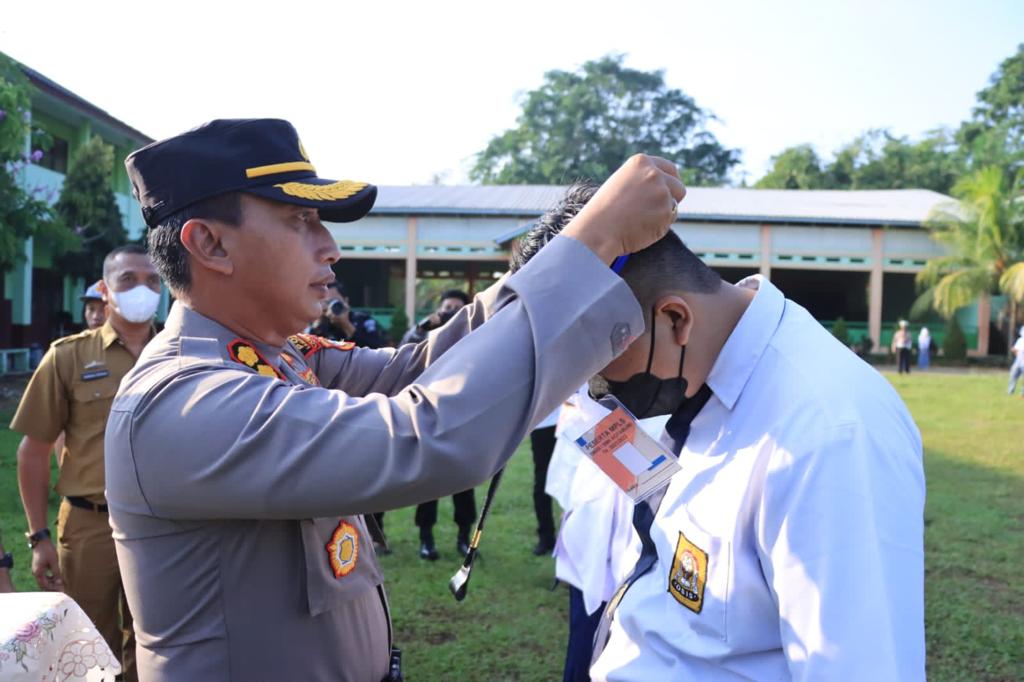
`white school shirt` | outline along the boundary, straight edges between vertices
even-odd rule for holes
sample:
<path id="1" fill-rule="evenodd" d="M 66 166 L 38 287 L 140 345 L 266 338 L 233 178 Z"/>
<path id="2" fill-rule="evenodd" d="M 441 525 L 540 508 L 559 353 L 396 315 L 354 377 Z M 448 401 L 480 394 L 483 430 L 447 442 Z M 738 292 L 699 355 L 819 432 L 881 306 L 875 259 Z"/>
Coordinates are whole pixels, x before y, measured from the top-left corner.
<path id="1" fill-rule="evenodd" d="M 740 283 L 759 290 L 719 355 L 707 381 L 714 394 L 695 420 L 680 458 L 682 469 L 670 482 L 651 529 L 659 557 L 653 568 L 625 593 L 611 626 L 609 643 L 590 669 L 593 680 L 924 680 L 925 662 L 923 591 L 923 512 L 925 492 L 920 433 L 889 382 L 837 341 L 806 312 L 759 275 Z"/>
<path id="2" fill-rule="evenodd" d="M 585 610 L 591 615 L 610 599 L 616 588 L 630 574 L 640 555 L 641 542 L 632 525 L 633 502 L 591 459 L 580 452 L 572 442 L 586 427 L 610 411 L 590 399 L 585 385 L 575 397 L 579 417 L 565 426 L 557 446 L 578 453 L 554 553 L 557 578 L 581 590 Z M 656 438 L 663 431 L 669 415 L 638 420 L 640 427 Z"/>

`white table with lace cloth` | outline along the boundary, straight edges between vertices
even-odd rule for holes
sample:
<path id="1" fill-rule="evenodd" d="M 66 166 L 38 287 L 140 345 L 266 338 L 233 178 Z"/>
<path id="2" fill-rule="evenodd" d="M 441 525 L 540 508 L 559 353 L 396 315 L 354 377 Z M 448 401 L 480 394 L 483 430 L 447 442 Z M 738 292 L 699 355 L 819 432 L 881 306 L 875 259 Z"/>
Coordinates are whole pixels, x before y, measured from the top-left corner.
<path id="1" fill-rule="evenodd" d="M 43 682 L 71 680 L 112 681 L 120 671 L 120 666 L 106 643 L 89 618 L 74 600 L 61 592 L 24 592 L 20 593 L 0 594 L 0 680 L 28 680 Z"/>

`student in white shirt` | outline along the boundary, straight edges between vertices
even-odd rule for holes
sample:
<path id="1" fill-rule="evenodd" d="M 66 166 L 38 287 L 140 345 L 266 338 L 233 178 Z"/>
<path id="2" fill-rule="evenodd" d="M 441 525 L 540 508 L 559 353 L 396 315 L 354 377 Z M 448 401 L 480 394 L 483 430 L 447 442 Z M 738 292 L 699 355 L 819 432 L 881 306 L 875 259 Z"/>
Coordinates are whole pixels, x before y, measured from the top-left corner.
<path id="1" fill-rule="evenodd" d="M 919 432 L 890 383 L 837 341 L 803 309 L 758 275 L 735 286 L 724 283 L 672 234 L 628 259 L 621 273 L 646 311 L 647 330 L 593 382 L 592 390 L 609 389 L 639 417 L 694 412 L 696 396 L 708 400 L 693 418 L 679 452 L 681 468 L 664 491 L 649 528 L 653 562 L 612 599 L 606 618 L 606 641 L 599 630 L 591 675 L 595 680 L 874 679 L 911 680 L 924 679 L 923 564 L 923 510 L 925 490 Z M 549 233 L 565 223 L 587 202 L 593 188 L 575 187 L 541 224 Z M 522 245 L 521 263 L 526 259 L 553 236 L 531 233 Z"/>
<path id="2" fill-rule="evenodd" d="M 1014 356 L 1014 360 L 1011 366 L 1010 371 L 1008 390 L 1008 395 L 1012 395 L 1015 391 L 1018 380 L 1024 373 L 1024 325 L 1020 329 L 1019 336 L 1012 348 L 1012 352 Z M 1021 397 L 1024 398 L 1024 385 L 1022 385 L 1021 393 Z"/>

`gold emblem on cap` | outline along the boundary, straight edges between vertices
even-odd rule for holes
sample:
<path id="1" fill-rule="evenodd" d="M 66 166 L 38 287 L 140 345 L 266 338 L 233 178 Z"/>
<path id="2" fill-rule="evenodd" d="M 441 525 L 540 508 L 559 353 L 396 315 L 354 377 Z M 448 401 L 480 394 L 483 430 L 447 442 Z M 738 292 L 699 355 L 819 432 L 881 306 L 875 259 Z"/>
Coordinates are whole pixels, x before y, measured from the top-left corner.
<path id="1" fill-rule="evenodd" d="M 319 185 L 297 182 L 291 182 L 273 185 L 288 195 L 309 200 L 330 201 L 347 199 L 367 187 L 367 183 L 343 180 L 325 185 Z"/>

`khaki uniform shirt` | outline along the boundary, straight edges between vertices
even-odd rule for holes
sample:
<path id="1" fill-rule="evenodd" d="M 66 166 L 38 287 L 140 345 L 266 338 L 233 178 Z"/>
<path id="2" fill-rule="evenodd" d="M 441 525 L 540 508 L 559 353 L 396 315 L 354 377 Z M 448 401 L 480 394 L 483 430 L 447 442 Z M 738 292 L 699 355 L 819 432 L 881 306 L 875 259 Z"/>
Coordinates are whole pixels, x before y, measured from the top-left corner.
<path id="1" fill-rule="evenodd" d="M 53 343 L 29 382 L 10 426 L 13 430 L 48 443 L 54 442 L 63 430 L 66 440 L 60 456 L 59 475 L 55 489 L 60 495 L 85 497 L 98 504 L 104 504 L 104 432 L 109 411 L 120 381 L 135 363 L 135 357 L 125 348 L 109 321 L 101 327 L 62 338 Z"/>
<path id="2" fill-rule="evenodd" d="M 643 327 L 641 309 L 623 281 L 579 242 L 559 236 L 518 274 L 496 283 L 420 344 L 376 351 L 296 336 L 283 349 L 247 343 L 215 322 L 176 303 L 163 332 L 149 344 L 119 390 L 107 428 L 107 474 L 110 515 L 126 593 L 135 620 L 141 680 L 349 680 L 377 682 L 387 673 L 390 627 L 379 568 L 361 515 L 432 500 L 479 484 L 500 469 L 527 433 L 591 375 L 612 360 Z"/>

